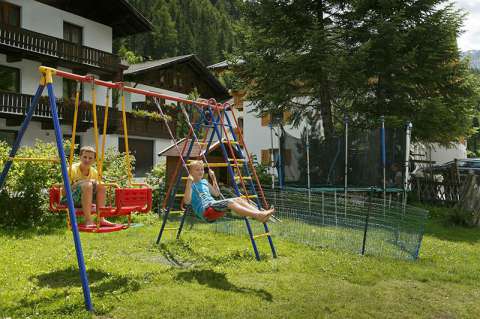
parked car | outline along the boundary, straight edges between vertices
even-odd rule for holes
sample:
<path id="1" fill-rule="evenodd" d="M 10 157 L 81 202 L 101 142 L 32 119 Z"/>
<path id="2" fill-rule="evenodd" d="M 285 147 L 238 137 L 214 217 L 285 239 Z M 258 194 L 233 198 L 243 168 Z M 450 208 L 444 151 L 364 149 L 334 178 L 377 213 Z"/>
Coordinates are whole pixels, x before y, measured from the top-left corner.
<path id="1" fill-rule="evenodd" d="M 457 166 L 460 177 L 464 177 L 470 174 L 480 175 L 480 158 L 468 158 L 466 159 L 459 159 L 442 164 L 438 164 L 421 168 L 415 171 L 414 175 L 418 177 L 423 177 L 427 175 L 433 174 L 435 180 L 440 181 L 443 179 L 443 175 L 455 167 L 455 161 Z"/>

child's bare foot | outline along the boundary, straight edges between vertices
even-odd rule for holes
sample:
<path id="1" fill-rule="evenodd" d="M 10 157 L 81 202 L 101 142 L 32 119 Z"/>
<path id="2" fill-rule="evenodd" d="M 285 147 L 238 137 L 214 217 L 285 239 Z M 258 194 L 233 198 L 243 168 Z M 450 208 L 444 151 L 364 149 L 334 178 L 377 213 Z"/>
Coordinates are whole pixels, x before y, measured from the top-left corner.
<path id="1" fill-rule="evenodd" d="M 270 218 L 274 212 L 274 208 L 273 207 L 268 210 L 262 211 L 258 214 L 256 219 L 260 222 L 264 223 L 268 222 Z"/>
<path id="2" fill-rule="evenodd" d="M 106 220 L 107 219 L 102 218 L 100 222 L 100 223 L 101 226 L 110 227 L 117 225 L 113 223 Z"/>
<path id="3" fill-rule="evenodd" d="M 85 227 L 89 228 L 94 227 L 96 227 L 96 224 L 92 221 L 85 221 Z"/>

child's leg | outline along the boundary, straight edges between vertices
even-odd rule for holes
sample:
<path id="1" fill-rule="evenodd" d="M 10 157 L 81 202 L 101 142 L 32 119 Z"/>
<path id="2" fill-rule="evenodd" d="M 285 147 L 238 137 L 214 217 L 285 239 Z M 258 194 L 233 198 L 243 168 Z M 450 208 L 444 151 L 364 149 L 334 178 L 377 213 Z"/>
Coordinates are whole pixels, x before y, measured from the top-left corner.
<path id="1" fill-rule="evenodd" d="M 253 210 L 259 210 L 257 206 L 252 204 L 250 204 L 252 203 L 245 198 L 239 197 L 235 198 L 234 198 L 237 202 L 238 203 L 243 206 L 247 208 L 249 208 Z"/>
<path id="2" fill-rule="evenodd" d="M 106 189 L 105 185 L 101 184 L 96 184 L 96 199 L 97 209 L 106 207 L 105 206 Z M 104 226 L 111 226 L 115 224 L 108 221 L 103 217 L 102 217 L 100 221 L 103 227 Z"/>
<path id="3" fill-rule="evenodd" d="M 81 202 L 82 206 L 82 210 L 84 214 L 85 222 L 86 225 L 90 225 L 94 224 L 92 220 L 91 214 L 91 210 L 93 191 L 93 186 L 91 182 L 85 182 L 80 185 L 82 193 Z"/>
<path id="4" fill-rule="evenodd" d="M 101 184 L 96 184 L 96 203 L 98 208 L 104 208 L 105 206 L 106 189 L 105 185 Z"/>
<path id="5" fill-rule="evenodd" d="M 237 214 L 241 216 L 247 217 L 251 217 L 259 221 L 264 222 L 268 221 L 269 217 L 272 215 L 274 210 L 272 209 L 265 211 L 260 211 L 256 208 L 251 205 L 246 205 L 243 203 L 239 203 L 244 200 L 241 198 L 235 198 L 229 202 L 228 207 L 230 209 Z"/>

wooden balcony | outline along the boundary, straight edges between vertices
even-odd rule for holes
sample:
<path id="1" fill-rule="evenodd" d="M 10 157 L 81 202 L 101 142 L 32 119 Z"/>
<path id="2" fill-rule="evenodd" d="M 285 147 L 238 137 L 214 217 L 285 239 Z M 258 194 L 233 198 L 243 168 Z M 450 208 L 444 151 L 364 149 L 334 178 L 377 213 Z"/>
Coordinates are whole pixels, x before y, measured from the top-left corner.
<path id="1" fill-rule="evenodd" d="M 34 96 L 24 94 L 0 92 L 0 118 L 7 118 L 7 126 L 19 126 L 22 122 Z M 169 138 L 168 130 L 163 122 L 147 118 L 142 118 L 136 117 L 131 113 L 127 113 L 127 126 L 129 135 L 156 138 Z M 42 96 L 33 116 L 34 120 L 42 122 L 42 129 L 53 129 L 53 125 L 48 98 Z M 79 111 L 77 125 L 79 132 L 85 131 L 93 126 L 92 104 L 88 103 L 82 101 L 79 105 Z M 57 105 L 60 122 L 68 125 L 73 123 L 74 111 L 74 100 L 57 99 Z M 107 134 L 116 134 L 123 135 L 122 112 L 112 107 L 109 111 L 108 128 Z M 105 106 L 97 105 L 97 116 L 99 131 L 101 132 L 103 125 Z M 175 123 L 172 123 L 171 128 L 175 132 Z"/>
<path id="2" fill-rule="evenodd" d="M 96 49 L 80 45 L 58 38 L 32 31 L 8 25 L 0 25 L 0 41 L 1 53 L 13 54 L 20 58 L 24 57 L 29 58 L 54 65 L 61 65 L 67 67 L 80 66 L 87 70 L 92 69 L 106 73 L 117 73 L 122 67 L 120 58 L 116 55 Z"/>

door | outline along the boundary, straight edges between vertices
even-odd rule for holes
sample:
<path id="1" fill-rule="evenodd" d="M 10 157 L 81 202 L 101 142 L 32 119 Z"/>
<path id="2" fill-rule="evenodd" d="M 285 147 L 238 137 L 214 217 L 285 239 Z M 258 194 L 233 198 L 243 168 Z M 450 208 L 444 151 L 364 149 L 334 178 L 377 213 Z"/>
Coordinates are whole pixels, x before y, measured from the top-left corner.
<path id="1" fill-rule="evenodd" d="M 153 167 L 154 145 L 154 141 L 150 140 L 136 139 L 129 138 L 128 140 L 130 152 L 135 156 L 135 166 L 134 177 L 145 177 L 147 172 L 150 172 Z M 124 138 L 119 138 L 119 152 L 125 152 L 125 142 Z"/>

